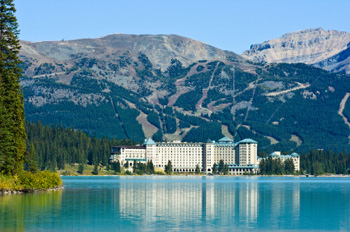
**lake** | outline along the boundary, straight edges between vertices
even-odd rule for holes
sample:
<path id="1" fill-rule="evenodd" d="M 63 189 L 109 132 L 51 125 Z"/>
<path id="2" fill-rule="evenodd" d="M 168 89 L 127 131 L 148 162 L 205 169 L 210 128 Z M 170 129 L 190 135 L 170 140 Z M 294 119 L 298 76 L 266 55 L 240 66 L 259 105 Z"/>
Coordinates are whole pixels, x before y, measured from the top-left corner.
<path id="1" fill-rule="evenodd" d="M 244 177 L 182 176 L 134 176 L 106 177 L 94 176 L 92 177 L 63 177 L 65 189 L 60 191 L 45 193 L 0 196 L 0 231 L 157 231 L 284 231 L 288 230 L 311 231 L 323 230 L 328 231 L 350 231 L 350 179 L 346 178 L 269 177 L 260 177 L 250 176 Z"/>

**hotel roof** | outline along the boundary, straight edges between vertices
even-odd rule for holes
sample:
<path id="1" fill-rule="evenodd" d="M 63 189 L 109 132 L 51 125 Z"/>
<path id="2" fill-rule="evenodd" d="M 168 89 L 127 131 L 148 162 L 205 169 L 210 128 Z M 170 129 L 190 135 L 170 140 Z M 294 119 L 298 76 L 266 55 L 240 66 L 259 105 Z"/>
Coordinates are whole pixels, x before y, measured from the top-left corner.
<path id="1" fill-rule="evenodd" d="M 243 140 L 242 140 L 237 143 L 253 143 L 257 144 L 258 143 L 254 140 L 248 138 Z"/>
<path id="2" fill-rule="evenodd" d="M 150 138 L 148 138 L 143 145 L 156 145 L 156 143 Z"/>
<path id="3" fill-rule="evenodd" d="M 222 143 L 229 143 L 227 142 L 233 143 L 233 140 L 225 136 L 225 137 L 222 138 L 217 142 Z"/>
<path id="4" fill-rule="evenodd" d="M 272 153 L 268 155 L 274 157 L 288 158 L 297 157 L 299 157 L 299 154 L 295 153 L 295 152 L 289 155 L 280 155 L 275 152 Z"/>

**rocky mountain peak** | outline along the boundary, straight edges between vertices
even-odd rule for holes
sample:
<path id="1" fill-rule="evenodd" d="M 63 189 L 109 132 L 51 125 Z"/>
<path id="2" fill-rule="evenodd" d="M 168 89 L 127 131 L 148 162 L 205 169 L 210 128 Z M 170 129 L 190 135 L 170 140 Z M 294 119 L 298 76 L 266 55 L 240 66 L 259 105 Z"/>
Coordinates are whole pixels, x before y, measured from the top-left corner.
<path id="1" fill-rule="evenodd" d="M 313 64 L 321 61 L 333 56 L 347 48 L 350 41 L 350 33 L 333 30 L 325 30 L 321 28 L 317 28 L 313 29 L 307 29 L 285 34 L 280 38 L 269 40 L 259 44 L 251 45 L 250 49 L 244 52 L 241 56 L 257 62 L 280 63 L 300 63 Z"/>

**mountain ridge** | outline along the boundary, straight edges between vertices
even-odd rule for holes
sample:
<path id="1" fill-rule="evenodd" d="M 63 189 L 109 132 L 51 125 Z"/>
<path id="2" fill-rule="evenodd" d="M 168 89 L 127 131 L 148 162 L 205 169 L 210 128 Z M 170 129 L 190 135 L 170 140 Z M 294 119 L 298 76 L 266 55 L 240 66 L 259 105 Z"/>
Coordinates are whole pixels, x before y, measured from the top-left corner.
<path id="1" fill-rule="evenodd" d="M 38 54 L 63 61 L 66 60 L 71 60 L 71 55 L 82 53 L 86 53 L 86 55 L 96 56 L 99 52 L 108 53 L 112 53 L 109 51 L 128 51 L 137 56 L 140 52 L 145 54 L 156 67 L 165 70 L 170 63 L 171 59 L 175 58 L 179 60 L 186 66 L 201 59 L 212 60 L 220 59 L 222 60 L 226 59 L 226 56 L 231 56 L 237 59 L 242 59 L 241 57 L 233 52 L 221 50 L 205 43 L 178 35 L 149 35 L 112 34 L 101 37 L 90 39 L 91 38 L 62 41 L 47 41 L 35 42 L 21 41 L 24 48 L 21 50 L 22 54 L 30 53 L 29 51 L 38 53 Z"/>
<path id="2" fill-rule="evenodd" d="M 250 49 L 246 51 L 241 56 L 256 62 L 279 63 L 299 63 L 299 62 L 312 65 L 316 64 L 317 67 L 321 67 L 330 71 L 344 71 L 348 72 L 347 68 L 332 69 L 331 67 L 323 66 L 321 64 L 326 62 L 325 61 L 347 49 L 347 45 L 350 41 L 350 33 L 342 31 L 330 30 L 324 30 L 321 28 L 317 28 L 313 29 L 307 29 L 285 34 L 278 38 L 266 41 L 260 44 L 255 44 L 251 45 Z M 341 66 L 347 65 L 343 64 Z"/>
<path id="3" fill-rule="evenodd" d="M 350 104 L 345 97 L 349 91 L 350 81 L 349 76 L 341 73 L 330 73 L 324 70 L 304 64 L 266 63 L 255 63 L 245 59 L 234 53 L 226 52 L 183 37 L 177 37 L 165 43 L 162 37 L 142 39 L 142 45 L 137 44 L 137 36 L 112 36 L 102 40 L 75 40 L 74 43 L 64 41 L 32 43 L 22 41 L 23 47 L 20 56 L 22 61 L 23 77 L 21 83 L 25 99 L 26 118 L 32 121 L 40 120 L 43 124 L 58 125 L 79 129 L 93 136 L 116 138 L 120 139 L 125 138 L 140 142 L 147 136 L 159 141 L 181 140 L 186 141 L 205 141 L 209 138 L 216 140 L 224 135 L 239 140 L 249 137 L 259 142 L 259 148 L 266 151 L 279 150 L 304 152 L 311 148 L 340 150 L 348 148 L 350 127 L 344 122 L 344 118 L 350 118 Z M 197 44 L 210 59 L 205 59 L 200 55 L 188 56 L 196 47 L 192 44 Z M 145 48 L 153 48 L 150 56 L 143 52 Z M 162 61 L 162 68 L 157 64 L 162 57 L 168 57 Z M 118 46 L 125 49 L 118 50 Z M 188 60 L 184 64 L 181 60 Z"/>

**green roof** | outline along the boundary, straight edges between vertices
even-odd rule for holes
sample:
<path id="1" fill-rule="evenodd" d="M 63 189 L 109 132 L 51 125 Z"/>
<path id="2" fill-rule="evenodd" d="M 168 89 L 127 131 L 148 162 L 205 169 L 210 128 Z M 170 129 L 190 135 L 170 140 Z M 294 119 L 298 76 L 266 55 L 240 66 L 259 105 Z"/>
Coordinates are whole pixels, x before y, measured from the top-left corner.
<path id="1" fill-rule="evenodd" d="M 271 156 L 276 156 L 278 157 L 281 156 L 276 153 L 274 152 L 269 155 Z"/>
<path id="2" fill-rule="evenodd" d="M 156 145 L 156 143 L 150 138 L 148 138 L 143 145 Z"/>
<path id="3" fill-rule="evenodd" d="M 229 143 L 227 142 L 233 143 L 233 140 L 225 136 L 225 137 L 222 138 L 217 142 L 222 143 Z"/>
<path id="4" fill-rule="evenodd" d="M 253 143 L 257 144 L 257 142 L 251 139 L 247 138 L 247 139 L 242 140 L 237 143 Z"/>

